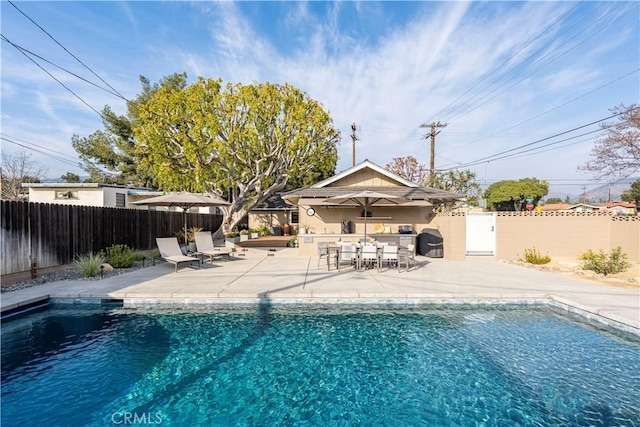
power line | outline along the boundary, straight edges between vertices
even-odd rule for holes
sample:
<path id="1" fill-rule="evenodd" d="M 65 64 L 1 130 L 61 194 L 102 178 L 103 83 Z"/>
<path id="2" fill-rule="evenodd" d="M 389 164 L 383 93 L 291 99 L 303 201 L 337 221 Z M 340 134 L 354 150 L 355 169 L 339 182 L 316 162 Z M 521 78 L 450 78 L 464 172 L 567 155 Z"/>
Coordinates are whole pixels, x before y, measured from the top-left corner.
<path id="1" fill-rule="evenodd" d="M 485 76 L 474 85 L 465 91 L 465 92 L 434 115 L 436 117 L 443 115 L 446 110 L 486 80 L 496 72 L 507 65 L 507 64 L 521 52 L 539 38 L 548 33 L 549 30 L 561 20 L 580 6 L 584 2 L 580 2 L 575 6 L 557 19 L 519 49 L 505 61 L 489 72 L 485 74 Z M 532 57 L 533 54 L 523 60 L 521 64 L 525 62 L 525 60 Z"/>
<path id="2" fill-rule="evenodd" d="M 626 110 L 581 126 L 544 138 L 507 150 L 488 156 L 469 162 L 463 164 L 459 166 L 445 169 L 444 170 L 456 169 L 460 167 L 466 167 L 490 161 L 498 160 L 498 156 L 508 153 L 552 139 L 575 131 L 619 116 L 628 112 L 640 109 L 640 107 L 635 107 L 635 108 Z M 601 131 L 599 128 L 598 130 L 589 132 L 570 138 L 569 139 Z M 549 144 L 535 148 L 534 150 L 548 146 Z M 565 141 L 556 141 L 554 144 Z M 523 154 L 521 152 L 515 154 Z M 526 151 L 532 151 L 531 149 Z"/>
<path id="3" fill-rule="evenodd" d="M 583 98 L 595 92 L 621 80 L 631 75 L 640 71 L 640 67 L 626 74 L 589 91 L 562 104 L 556 106 L 537 115 L 520 122 L 516 124 L 503 129 L 480 139 L 455 147 L 450 148 L 438 153 L 439 155 L 443 152 L 451 151 L 472 145 L 507 131 L 550 113 L 558 109 Z"/>
<path id="4" fill-rule="evenodd" d="M 2 36 L 4 40 L 10 44 L 18 50 L 25 54 L 25 52 L 53 66 L 69 74 L 106 92 L 123 99 L 119 94 L 103 87 L 85 78 L 66 69 L 27 49 L 20 46 L 15 43 L 10 41 L 4 36 Z"/>
<path id="5" fill-rule="evenodd" d="M 22 144 L 5 137 L 0 137 L 0 139 L 13 144 L 30 150 L 41 154 L 45 156 L 63 163 L 76 167 L 80 167 L 80 162 L 73 162 L 64 158 L 60 156 L 49 153 L 43 150 L 38 149 L 31 146 Z"/>
<path id="6" fill-rule="evenodd" d="M 101 81 L 105 84 L 111 89 L 121 98 L 126 101 L 129 101 L 114 88 L 77 57 L 72 53 L 64 46 L 59 42 L 48 32 L 24 12 L 15 5 L 11 0 L 7 0 L 10 4 L 24 16 L 41 30 L 70 55 Z"/>
<path id="7" fill-rule="evenodd" d="M 97 114 L 104 120 L 105 119 L 99 111 L 94 108 L 72 90 L 59 80 L 43 67 L 25 53 L 22 50 L 18 49 L 23 55 L 51 77 L 68 91 Z M 11 44 L 14 44 L 8 40 L 4 35 L 0 34 L 1 38 Z"/>
<path id="8" fill-rule="evenodd" d="M 449 121 L 453 121 L 463 117 L 478 108 L 484 105 L 490 101 L 523 81 L 527 78 L 541 70 L 562 57 L 572 50 L 576 48 L 606 29 L 611 26 L 620 19 L 632 11 L 639 8 L 637 7 L 629 10 L 624 14 L 577 44 L 571 47 L 556 57 L 551 59 L 546 63 L 542 64 L 535 70 L 526 75 L 510 86 L 504 89 L 480 104 L 475 106 L 477 104 L 514 79 L 526 72 L 526 68 L 519 73 L 513 76 L 479 99 L 468 106 L 467 108 L 474 106 L 475 108 L 465 111 L 463 110 L 455 115 L 447 119 Z M 527 68 L 530 68 L 537 63 L 550 56 L 551 54 L 577 37 L 576 35 L 552 50 L 548 53 L 540 58 L 537 59 L 531 64 Z M 588 27 L 577 34 L 580 34 L 596 24 L 615 11 L 615 8 L 599 19 Z"/>

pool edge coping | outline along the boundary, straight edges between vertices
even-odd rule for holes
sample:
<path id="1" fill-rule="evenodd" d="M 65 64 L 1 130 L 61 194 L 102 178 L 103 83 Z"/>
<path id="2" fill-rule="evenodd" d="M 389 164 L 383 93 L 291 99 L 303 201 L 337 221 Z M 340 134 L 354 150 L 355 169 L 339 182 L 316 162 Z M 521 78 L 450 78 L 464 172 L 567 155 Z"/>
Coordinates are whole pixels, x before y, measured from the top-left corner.
<path id="1" fill-rule="evenodd" d="M 420 298 L 361 298 L 267 298 L 261 297 L 239 298 L 134 298 L 66 297 L 51 297 L 41 298 L 31 302 L 40 302 L 46 299 L 49 303 L 66 304 L 102 304 L 106 302 L 120 301 L 123 308 L 203 308 L 212 307 L 227 308 L 263 305 L 282 307 L 290 307 L 335 306 L 359 308 L 418 308 L 422 306 L 459 306 L 482 307 L 519 306 L 527 307 L 542 306 L 548 307 L 570 314 L 577 315 L 587 321 L 593 322 L 640 338 L 640 328 L 630 324 L 610 314 L 605 314 L 567 299 L 553 295 L 548 295 L 544 297 L 442 297 Z"/>

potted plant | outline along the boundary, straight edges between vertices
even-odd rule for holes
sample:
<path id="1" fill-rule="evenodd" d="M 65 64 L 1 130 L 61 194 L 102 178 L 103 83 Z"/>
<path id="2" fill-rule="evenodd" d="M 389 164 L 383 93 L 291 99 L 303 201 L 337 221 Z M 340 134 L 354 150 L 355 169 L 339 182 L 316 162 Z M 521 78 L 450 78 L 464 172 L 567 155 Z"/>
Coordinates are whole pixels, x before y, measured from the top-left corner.
<path id="1" fill-rule="evenodd" d="M 240 242 L 240 238 L 239 233 L 234 231 L 235 232 L 230 232 L 225 234 L 225 239 L 227 243 L 231 244 L 232 248 L 234 244 Z"/>
<path id="2" fill-rule="evenodd" d="M 253 239 L 257 239 L 259 236 L 259 230 L 255 228 L 250 230 L 250 238 Z"/>
<path id="3" fill-rule="evenodd" d="M 310 230 L 309 224 L 303 223 L 300 228 L 299 234 L 309 234 Z"/>
<path id="4" fill-rule="evenodd" d="M 192 253 L 196 252 L 195 235 L 195 233 L 200 232 L 204 229 L 201 227 L 195 227 L 195 226 L 188 229 L 187 232 L 188 252 Z"/>
<path id="5" fill-rule="evenodd" d="M 256 228 L 257 233 L 258 231 L 259 236 L 264 237 L 269 235 L 269 229 L 266 224 L 262 224 L 262 225 Z"/>
<path id="6" fill-rule="evenodd" d="M 245 229 L 244 229 L 239 232 L 240 237 L 240 240 L 241 242 L 246 241 L 249 239 L 249 230 Z"/>

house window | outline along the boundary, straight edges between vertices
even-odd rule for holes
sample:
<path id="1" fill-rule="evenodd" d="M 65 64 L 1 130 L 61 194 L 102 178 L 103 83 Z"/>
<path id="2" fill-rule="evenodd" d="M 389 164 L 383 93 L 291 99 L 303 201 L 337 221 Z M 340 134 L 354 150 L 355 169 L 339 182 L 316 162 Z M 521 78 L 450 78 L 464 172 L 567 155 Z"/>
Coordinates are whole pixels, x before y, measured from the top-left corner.
<path id="1" fill-rule="evenodd" d="M 291 219 L 290 223 L 293 224 L 298 224 L 299 222 L 299 213 L 297 210 L 291 212 Z"/>
<path id="2" fill-rule="evenodd" d="M 78 192 L 76 191 L 56 191 L 55 194 L 55 199 L 78 199 Z"/>
<path id="3" fill-rule="evenodd" d="M 123 193 L 116 193 L 116 207 L 124 208 L 126 205 L 126 195 Z"/>

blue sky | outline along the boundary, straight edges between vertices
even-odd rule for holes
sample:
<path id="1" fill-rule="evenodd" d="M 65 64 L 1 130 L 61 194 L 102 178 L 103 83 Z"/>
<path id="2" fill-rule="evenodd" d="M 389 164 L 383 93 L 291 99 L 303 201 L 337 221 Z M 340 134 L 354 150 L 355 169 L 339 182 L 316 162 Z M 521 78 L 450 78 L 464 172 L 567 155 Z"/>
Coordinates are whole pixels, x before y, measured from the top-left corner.
<path id="1" fill-rule="evenodd" d="M 342 135 L 337 172 L 351 166 L 351 122 L 357 124 L 356 162 L 368 159 L 383 166 L 395 157 L 412 155 L 425 165 L 429 165 L 429 147 L 422 124 L 437 121 L 449 124 L 436 138 L 436 168 L 464 167 L 475 171 L 481 184 L 533 176 L 551 181 L 553 195 L 574 194 L 602 185 L 576 169 L 587 160 L 598 133 L 595 125 L 538 143 L 534 142 L 609 117 L 611 106 L 640 102 L 640 15 L 638 2 L 289 2 L 18 2 L 13 3 L 124 97 L 131 99 L 140 92 L 139 75 L 155 81 L 174 72 L 187 72 L 190 82 L 201 76 L 232 82 L 287 82 L 308 93 L 329 111 Z M 20 149 L 13 141 L 30 147 L 35 158 L 48 167 L 51 178 L 69 171 L 84 174 L 73 162 L 78 160 L 71 144 L 72 134 L 86 136 L 102 127 L 101 117 L 3 39 L 1 55 L 3 153 Z M 8 2 L 1 1 L 2 35 L 13 43 L 99 85 L 104 84 Z M 97 111 L 108 105 L 121 114 L 125 111 L 125 101 L 35 57 L 34 59 Z M 490 156 L 530 143 L 533 151 L 497 160 Z"/>

